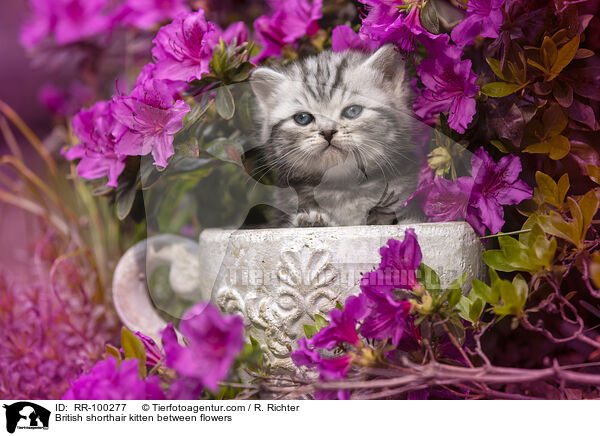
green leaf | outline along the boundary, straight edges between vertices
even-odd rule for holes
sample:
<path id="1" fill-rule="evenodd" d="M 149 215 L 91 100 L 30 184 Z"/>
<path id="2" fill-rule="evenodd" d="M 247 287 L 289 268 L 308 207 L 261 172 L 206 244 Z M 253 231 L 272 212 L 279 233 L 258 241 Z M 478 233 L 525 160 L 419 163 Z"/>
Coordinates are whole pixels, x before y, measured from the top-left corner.
<path id="1" fill-rule="evenodd" d="M 461 296 L 461 297 L 456 305 L 456 308 L 458 311 L 459 316 L 468 321 L 474 322 L 471 320 L 469 313 L 472 303 L 470 299 L 462 295 Z"/>
<path id="2" fill-rule="evenodd" d="M 519 270 L 519 267 L 515 267 L 512 263 L 507 260 L 505 255 L 502 250 L 489 250 L 483 253 L 482 257 L 485 263 L 491 268 L 498 271 L 509 272 Z"/>
<path id="3" fill-rule="evenodd" d="M 579 46 L 580 40 L 580 36 L 576 35 L 574 38 L 559 49 L 556 59 L 552 66 L 551 70 L 552 74 L 550 80 L 556 77 L 565 67 L 571 63 L 577 52 Z"/>
<path id="4" fill-rule="evenodd" d="M 310 339 L 311 338 L 317 333 L 318 333 L 318 331 L 315 325 L 303 325 L 303 327 L 306 338 Z"/>
<path id="5" fill-rule="evenodd" d="M 490 97 L 504 97 L 512 94 L 523 87 L 523 85 L 516 84 L 503 82 L 492 82 L 486 84 L 481 88 L 481 92 L 486 95 Z"/>
<path id="6" fill-rule="evenodd" d="M 589 176 L 591 180 L 597 184 L 600 184 L 600 167 L 590 164 L 588 164 L 587 167 L 588 176 Z"/>
<path id="7" fill-rule="evenodd" d="M 546 36 L 543 41 L 540 51 L 542 62 L 546 69 L 550 69 L 557 59 L 558 53 L 557 47 L 555 42 L 550 37 Z"/>
<path id="8" fill-rule="evenodd" d="M 490 143 L 495 146 L 498 150 L 504 153 L 511 153 L 512 151 L 510 148 L 510 146 L 508 146 L 501 140 L 490 140 Z"/>
<path id="9" fill-rule="evenodd" d="M 116 197 L 116 211 L 118 219 L 122 221 L 128 216 L 131 211 L 136 197 L 137 191 L 135 183 L 133 183 L 123 190 L 118 193 Z"/>
<path id="10" fill-rule="evenodd" d="M 590 226 L 594 216 L 598 209 L 599 205 L 599 201 L 595 191 L 593 190 L 587 192 L 579 202 L 579 204 L 583 217 L 582 216 L 583 224 L 583 230 L 582 239 L 584 238 L 586 233 Z"/>
<path id="11" fill-rule="evenodd" d="M 547 154 L 553 160 L 559 160 L 565 157 L 569 153 L 570 149 L 570 142 L 565 136 L 559 135 L 549 139 L 549 140 L 534 144 L 529 146 L 523 151 L 529 153 L 538 153 Z"/>
<path id="12" fill-rule="evenodd" d="M 564 173 L 559 180 L 557 187 L 558 187 L 558 202 L 561 206 L 564 202 L 569 189 L 570 189 L 570 184 L 569 177 L 568 173 Z"/>
<path id="13" fill-rule="evenodd" d="M 545 202 L 552 205 L 556 207 L 561 207 L 563 203 L 559 201 L 559 191 L 558 186 L 551 177 L 544 173 L 539 171 L 537 171 L 535 175 L 536 181 L 539 189 Z"/>
<path id="14" fill-rule="evenodd" d="M 319 331 L 323 328 L 329 325 L 329 322 L 322 316 L 318 314 L 315 314 L 314 319 L 315 317 L 315 324 L 317 331 Z"/>
<path id="15" fill-rule="evenodd" d="M 235 104 L 233 96 L 228 86 L 223 86 L 216 89 L 215 105 L 218 113 L 222 118 L 226 120 L 230 120 L 234 116 L 235 110 Z"/>
<path id="16" fill-rule="evenodd" d="M 469 311 L 469 317 L 473 324 L 477 324 L 483 312 L 484 306 L 485 304 L 483 300 L 478 298 L 471 305 Z"/>
<path id="17" fill-rule="evenodd" d="M 578 246 L 579 233 L 577 228 L 571 223 L 565 221 L 560 214 L 552 212 L 548 215 L 542 215 L 538 216 L 538 222 L 543 230 L 547 233 L 568 241 Z"/>
<path id="18" fill-rule="evenodd" d="M 450 308 L 453 308 L 460 300 L 462 296 L 462 290 L 459 288 L 454 288 L 450 290 L 447 301 Z"/>
<path id="19" fill-rule="evenodd" d="M 146 361 L 146 355 L 145 348 L 140 338 L 124 326 L 121 331 L 121 345 L 125 358 L 128 359 L 133 358 L 138 360 L 138 368 L 141 378 L 145 378 L 147 374 Z"/>
<path id="20" fill-rule="evenodd" d="M 457 278 L 449 285 L 449 289 L 462 289 L 467 280 L 467 273 L 465 272 L 464 271 L 462 275 Z"/>
<path id="21" fill-rule="evenodd" d="M 107 354 L 116 358 L 119 364 L 122 359 L 122 357 L 120 351 L 115 347 L 109 344 L 106 344 L 105 349 Z"/>
<path id="22" fill-rule="evenodd" d="M 503 73 L 501 67 L 501 62 L 498 60 L 494 58 L 486 58 L 486 60 L 488 64 L 496 75 L 498 77 L 504 81 L 508 81 L 508 79 Z"/>
<path id="23" fill-rule="evenodd" d="M 426 265 L 422 263 L 419 267 L 416 272 L 416 276 L 419 283 L 423 285 L 432 295 L 438 295 L 441 290 L 441 286 L 439 277 L 435 271 Z"/>
<path id="24" fill-rule="evenodd" d="M 472 291 L 470 293 L 488 303 L 493 304 L 497 304 L 499 299 L 499 295 L 494 289 L 477 279 L 472 279 Z"/>
<path id="25" fill-rule="evenodd" d="M 529 288 L 526 280 L 522 276 L 521 274 L 517 274 L 513 280 L 512 283 L 514 287 L 517 304 L 517 308 L 518 307 L 520 311 L 525 306 L 529 292 Z"/>

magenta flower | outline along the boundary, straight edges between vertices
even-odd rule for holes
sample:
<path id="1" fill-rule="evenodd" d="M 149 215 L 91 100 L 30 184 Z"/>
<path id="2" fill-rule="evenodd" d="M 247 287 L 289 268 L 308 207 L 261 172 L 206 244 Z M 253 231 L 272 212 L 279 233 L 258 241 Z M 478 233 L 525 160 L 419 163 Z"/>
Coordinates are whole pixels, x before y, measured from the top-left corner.
<path id="1" fill-rule="evenodd" d="M 498 32 L 503 22 L 503 17 L 501 8 L 504 4 L 505 0 L 469 0 L 467 6 L 466 18 L 461 21 L 451 32 L 452 40 L 461 48 L 467 45 L 472 44 L 475 37 L 479 35 L 490 38 L 496 38 L 500 35 Z"/>
<path id="2" fill-rule="evenodd" d="M 482 147 L 471 157 L 472 171 L 472 177 L 460 177 L 455 182 L 438 177 L 426 189 L 425 199 L 423 203 L 423 211 L 433 221 L 450 221 L 460 219 L 466 219 L 480 234 L 484 234 L 486 226 L 494 234 L 500 232 L 504 223 L 503 205 L 513 205 L 531 197 L 532 189 L 524 182 L 518 179 L 522 169 L 519 158 L 512 155 L 503 156 L 497 164 Z"/>
<path id="3" fill-rule="evenodd" d="M 179 376 L 169 387 L 168 392 L 168 399 L 175 400 L 198 400 L 203 391 L 203 384 L 198 380 L 193 378 L 183 377 Z"/>
<path id="4" fill-rule="evenodd" d="M 201 79 L 203 75 L 208 73 L 213 50 L 219 39 L 219 32 L 215 24 L 206 21 L 203 9 L 175 19 L 172 23 L 162 27 L 153 41 L 154 45 L 152 53 L 156 63 L 155 78 L 190 82 L 196 79 Z"/>
<path id="5" fill-rule="evenodd" d="M 451 128 L 460 133 L 464 133 L 475 113 L 476 107 L 475 96 L 480 89 L 475 83 L 478 76 L 471 71 L 471 60 L 461 60 L 459 56 L 454 56 L 456 50 L 450 49 L 445 53 L 438 52 L 431 58 L 423 59 L 417 67 L 417 71 L 421 80 L 426 87 L 416 100 L 414 105 L 415 113 L 419 118 L 426 120 L 431 118 L 433 112 L 442 112 L 449 111 L 448 121 Z"/>
<path id="6" fill-rule="evenodd" d="M 117 153 L 129 155 L 144 155 L 152 153 L 156 166 L 167 167 L 167 159 L 174 154 L 173 143 L 173 137 L 183 126 L 183 117 L 190 111 L 190 107 L 183 101 L 179 100 L 173 102 L 172 94 L 167 85 L 159 80 L 152 79 L 135 88 L 129 96 L 113 96 L 112 113 L 120 125 L 116 126 L 112 133 L 119 138 L 116 148 Z"/>
<path id="7" fill-rule="evenodd" d="M 360 328 L 360 334 L 366 338 L 370 338 L 382 340 L 390 339 L 393 344 L 397 346 L 401 339 L 405 330 L 406 320 L 410 312 L 412 306 L 409 301 L 394 301 L 391 297 L 386 299 L 379 299 L 376 301 L 370 300 L 370 310 L 369 314 L 364 320 Z"/>
<path id="8" fill-rule="evenodd" d="M 185 313 L 179 327 L 188 344 L 185 348 L 179 344 L 172 323 L 162 332 L 162 339 L 166 357 L 166 365 L 176 370 L 182 376 L 196 381 L 204 387 L 214 391 L 218 390 L 218 383 L 227 377 L 234 360 L 241 350 L 244 344 L 243 336 L 244 328 L 243 320 L 237 316 L 222 316 L 216 308 L 210 304 L 202 302 L 197 304 Z"/>
<path id="9" fill-rule="evenodd" d="M 503 157 L 496 164 L 485 149 L 481 148 L 474 153 L 471 160 L 472 168 L 472 176 L 474 180 L 472 204 L 478 210 L 482 222 L 494 234 L 501 231 L 504 221 L 503 205 L 513 205 L 532 197 L 532 189 L 524 182 L 518 179 L 522 169 L 521 162 L 517 156 L 507 155 Z"/>
<path id="10" fill-rule="evenodd" d="M 224 30 L 221 30 L 218 26 L 217 29 L 218 33 L 223 39 L 226 44 L 232 44 L 235 38 L 236 46 L 249 40 L 249 32 L 248 28 L 245 23 L 240 21 L 241 22 L 235 22 L 231 24 Z"/>
<path id="11" fill-rule="evenodd" d="M 74 81 L 65 89 L 61 89 L 52 84 L 47 84 L 41 87 L 37 97 L 43 105 L 52 113 L 60 116 L 67 117 L 76 114 L 76 112 L 93 100 L 93 92 L 86 86 L 78 81 Z"/>
<path id="12" fill-rule="evenodd" d="M 166 85 L 173 98 L 176 100 L 181 99 L 181 96 L 188 86 L 187 82 L 180 80 L 176 81 L 164 79 L 157 79 Z M 156 64 L 151 62 L 143 66 L 140 73 L 137 78 L 134 87 L 143 87 L 144 83 L 151 80 L 156 79 L 155 74 L 156 68 Z"/>
<path id="13" fill-rule="evenodd" d="M 306 366 L 310 368 L 314 368 L 318 363 L 321 359 L 320 353 L 313 348 L 311 348 L 313 342 L 305 338 L 301 338 L 301 339 L 297 341 L 298 349 L 291 352 L 291 358 L 293 362 L 296 366 Z"/>
<path id="14" fill-rule="evenodd" d="M 82 375 L 72 383 L 71 388 L 63 395 L 62 400 L 161 400 L 166 398 L 159 384 L 159 377 L 151 376 L 144 380 L 140 379 L 137 360 L 131 359 L 123 361 L 119 364 L 114 357 L 110 357 L 106 360 L 100 361 L 94 366 L 89 374 Z"/>
<path id="15" fill-rule="evenodd" d="M 357 334 L 357 322 L 361 321 L 368 313 L 364 294 L 357 296 L 349 296 L 346 300 L 343 310 L 335 309 L 329 312 L 330 324 L 322 329 L 312 337 L 311 342 L 314 347 L 321 348 L 332 349 L 342 343 L 347 343 L 354 346 L 358 346 L 361 341 Z"/>
<path id="16" fill-rule="evenodd" d="M 482 222 L 478 210 L 474 208 L 472 201 L 474 197 L 473 190 L 473 179 L 470 177 L 460 177 L 455 182 L 439 177 L 437 177 L 432 184 L 424 202 L 423 209 L 424 213 L 434 222 L 444 222 L 465 219 L 481 234 L 485 234 L 485 227 Z"/>
<path id="17" fill-rule="evenodd" d="M 322 16 L 322 0 L 268 0 L 269 5 L 274 12 L 271 16 L 264 15 L 255 20 L 254 25 L 255 33 L 255 40 L 262 50 L 252 61 L 257 63 L 266 58 L 272 56 L 280 57 L 283 49 L 287 44 L 292 44 L 305 35 L 313 36 L 318 30 L 318 21 Z"/>
<path id="18" fill-rule="evenodd" d="M 325 380 L 332 379 L 341 379 L 345 378 L 347 374 L 351 367 L 352 361 L 353 360 L 352 356 L 348 354 L 343 356 L 329 359 L 321 359 L 317 366 L 317 370 L 319 371 L 321 379 Z"/>
<path id="19" fill-rule="evenodd" d="M 123 9 L 123 19 L 124 23 L 141 29 L 149 29 L 158 24 L 171 21 L 180 15 L 191 11 L 186 0 L 126 0 Z"/>
<path id="20" fill-rule="evenodd" d="M 111 31 L 114 21 L 109 0 L 32 0 L 31 5 L 31 15 L 29 19 L 24 25 L 21 32 L 21 41 L 27 49 L 33 49 L 45 40 L 50 40 L 59 46 L 77 42 L 98 35 L 105 36 Z"/>
<path id="21" fill-rule="evenodd" d="M 81 139 L 81 144 L 74 146 L 64 154 L 68 160 L 81 159 L 76 168 L 79 176 L 91 180 L 108 176 L 107 186 L 117 187 L 119 176 L 125 168 L 126 154 L 116 151 L 116 138 L 113 131 L 117 123 L 113 115 L 110 103 L 101 101 L 89 108 L 81 110 L 73 119 L 72 124 L 74 132 Z"/>
<path id="22" fill-rule="evenodd" d="M 153 339 L 145 335 L 140 332 L 136 332 L 135 335 L 141 340 L 143 344 L 145 349 L 146 359 L 146 365 L 150 367 L 154 367 L 160 362 L 161 362 L 164 356 L 160 348 Z"/>
<path id="23" fill-rule="evenodd" d="M 363 24 L 360 31 L 360 35 L 377 42 L 379 46 L 388 43 L 395 43 L 401 49 L 407 51 L 414 51 L 417 38 L 420 40 L 425 39 L 434 40 L 443 36 L 429 33 L 421 24 L 420 19 L 420 8 L 415 4 L 411 5 L 408 10 L 399 10 L 398 6 L 407 5 L 402 0 L 365 0 L 361 2 L 369 5 L 368 14 L 363 20 Z"/>
<path id="24" fill-rule="evenodd" d="M 421 263 L 422 259 L 422 255 L 414 229 L 406 229 L 403 241 L 392 239 L 388 240 L 387 245 L 380 248 L 380 254 L 382 258 L 379 268 L 392 278 L 391 284 L 396 288 L 401 289 L 414 289 L 418 284 L 416 279 L 415 272 Z"/>
<path id="25" fill-rule="evenodd" d="M 377 41 L 367 38 L 362 37 L 353 31 L 349 26 L 343 25 L 339 25 L 334 28 L 332 34 L 332 51 L 339 52 L 352 49 L 354 50 L 373 51 L 380 45 Z"/>
<path id="26" fill-rule="evenodd" d="M 358 0 L 367 6 L 368 13 L 363 19 L 360 34 L 379 43 L 381 45 L 393 41 L 394 25 L 399 18 L 400 14 L 398 7 L 403 5 L 403 0 Z"/>

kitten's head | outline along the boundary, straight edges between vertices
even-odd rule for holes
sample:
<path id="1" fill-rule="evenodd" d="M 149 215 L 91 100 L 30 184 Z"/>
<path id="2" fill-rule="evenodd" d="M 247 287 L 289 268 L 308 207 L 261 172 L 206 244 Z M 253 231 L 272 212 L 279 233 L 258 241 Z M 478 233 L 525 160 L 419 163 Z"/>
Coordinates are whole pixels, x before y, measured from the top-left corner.
<path id="1" fill-rule="evenodd" d="M 402 172 L 402 166 L 413 160 L 412 154 L 414 146 L 411 90 L 407 81 L 404 62 L 393 46 L 387 45 L 372 54 L 356 52 L 335 53 L 330 51 L 278 68 L 261 67 L 255 70 L 251 78 L 251 83 L 257 102 L 257 120 L 260 125 L 259 139 L 267 160 L 272 163 L 278 172 L 289 180 L 317 180 L 327 172 L 351 160 L 364 174 L 384 174 Z"/>

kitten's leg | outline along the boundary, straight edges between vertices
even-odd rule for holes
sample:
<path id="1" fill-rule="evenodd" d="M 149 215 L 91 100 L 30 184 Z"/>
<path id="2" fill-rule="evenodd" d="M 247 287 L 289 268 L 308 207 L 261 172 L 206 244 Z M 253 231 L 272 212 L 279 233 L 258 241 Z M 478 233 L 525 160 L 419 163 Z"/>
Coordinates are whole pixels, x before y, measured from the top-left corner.
<path id="1" fill-rule="evenodd" d="M 399 198 L 393 190 L 389 190 L 389 186 L 387 183 L 379 201 L 368 213 L 367 222 L 368 225 L 388 225 L 396 222 L 396 210 L 399 205 Z"/>
<path id="2" fill-rule="evenodd" d="M 291 222 L 293 226 L 298 227 L 323 227 L 334 226 L 335 224 L 327 213 L 313 210 L 296 213 L 291 218 Z"/>

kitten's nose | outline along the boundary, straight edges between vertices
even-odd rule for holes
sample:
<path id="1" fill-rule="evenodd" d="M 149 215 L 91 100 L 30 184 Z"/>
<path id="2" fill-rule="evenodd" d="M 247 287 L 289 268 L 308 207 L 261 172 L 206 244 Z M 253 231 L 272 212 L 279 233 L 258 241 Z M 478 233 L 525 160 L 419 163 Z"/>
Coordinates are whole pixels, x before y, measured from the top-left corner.
<path id="1" fill-rule="evenodd" d="M 337 130 L 335 129 L 331 130 L 324 130 L 320 131 L 320 134 L 330 143 Z"/>

